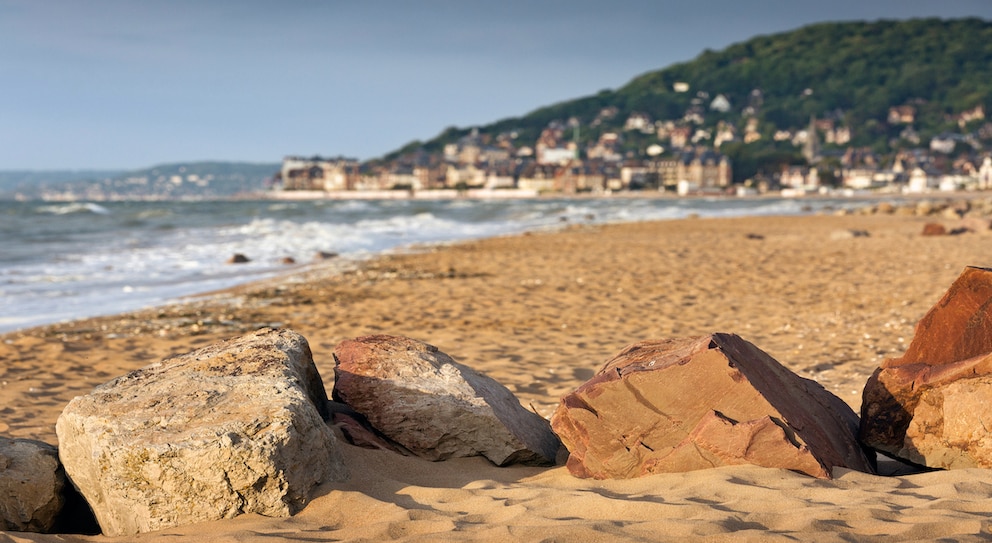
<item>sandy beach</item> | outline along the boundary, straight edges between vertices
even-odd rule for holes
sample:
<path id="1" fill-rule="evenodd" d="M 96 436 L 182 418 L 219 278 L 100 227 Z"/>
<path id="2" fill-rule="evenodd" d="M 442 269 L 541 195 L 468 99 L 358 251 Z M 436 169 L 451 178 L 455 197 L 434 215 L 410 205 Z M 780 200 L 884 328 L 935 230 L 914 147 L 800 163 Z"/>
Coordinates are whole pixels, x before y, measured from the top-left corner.
<path id="1" fill-rule="evenodd" d="M 864 382 L 883 359 L 902 354 L 912 337 L 914 326 L 967 265 L 989 266 L 990 234 L 921 237 L 927 218 L 890 215 L 815 216 L 685 220 L 611 225 L 572 225 L 563 230 L 432 247 L 354 265 L 316 264 L 279 279 L 257 283 L 172 306 L 0 335 L 0 435 L 57 443 L 53 424 L 70 399 L 132 369 L 264 326 L 288 327 L 306 336 L 328 392 L 333 384 L 333 347 L 342 340 L 377 332 L 423 340 L 507 386 L 526 406 L 549 418 L 561 396 L 584 382 L 609 358 L 633 341 L 729 332 L 742 336 L 803 377 L 814 379 L 858 411 Z M 992 470 L 963 470 L 884 477 L 840 470 L 828 481 L 768 468 L 735 467 L 617 481 L 576 480 L 565 468 L 495 467 L 480 457 L 435 463 L 342 444 L 352 475 L 348 482 L 322 485 L 307 509 L 287 520 L 253 515 L 125 538 L 129 541 L 561 541 L 934 541 L 985 541 L 992 538 Z M 101 536 L 0 533 L 0 541 L 117 541 Z"/>

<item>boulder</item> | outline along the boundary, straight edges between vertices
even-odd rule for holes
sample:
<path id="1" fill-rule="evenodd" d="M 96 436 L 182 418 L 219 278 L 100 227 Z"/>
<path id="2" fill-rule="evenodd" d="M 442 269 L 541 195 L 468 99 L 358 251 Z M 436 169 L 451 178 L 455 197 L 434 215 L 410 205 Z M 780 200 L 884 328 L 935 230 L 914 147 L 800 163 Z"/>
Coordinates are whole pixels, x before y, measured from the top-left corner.
<path id="1" fill-rule="evenodd" d="M 239 253 L 235 253 L 225 262 L 228 264 L 238 264 L 247 263 L 251 261 L 246 255 Z"/>
<path id="2" fill-rule="evenodd" d="M 433 461 L 481 455 L 500 466 L 516 463 L 546 465 L 554 463 L 560 443 L 545 419 L 523 408 L 516 397 L 507 389 L 492 379 L 458 363 L 434 346 L 408 338 L 383 335 L 372 335 L 344 341 L 335 347 L 335 382 L 332 394 L 335 401 L 343 402 L 365 417 L 375 429 L 414 454 Z"/>
<path id="3" fill-rule="evenodd" d="M 50 532 L 54 526 L 63 506 L 63 489 L 65 485 L 65 474 L 59 462 L 57 449 L 51 445 L 38 441 L 0 437 L 0 530 L 7 530 L 27 532 Z"/>
<path id="4" fill-rule="evenodd" d="M 97 387 L 91 394 L 72 399 L 57 421 L 56 430 L 60 444 L 59 453 L 68 476 L 89 503 L 105 536 L 126 535 L 251 513 L 269 516 L 289 516 L 305 506 L 312 488 L 321 483 L 347 477 L 333 433 L 326 423 L 327 397 L 306 340 L 296 332 L 265 329 L 153 364 Z"/>
<path id="5" fill-rule="evenodd" d="M 918 323 L 911 343 L 903 357 L 885 360 L 868 380 L 863 393 L 860 439 L 872 448 L 919 465 L 943 468 L 970 467 L 992 467 L 992 435 L 984 428 L 992 426 L 992 411 L 985 405 L 992 405 L 992 333 L 992 270 L 974 267 L 965 269 L 943 296 Z"/>
<path id="6" fill-rule="evenodd" d="M 791 470 L 828 479 L 834 466 L 869 472 L 874 469 L 856 440 L 857 416 L 845 403 L 815 382 L 797 376 L 752 344 L 735 335 L 715 334 L 708 336 L 638 342 L 624 349 L 587 382 L 562 399 L 550 422 L 570 453 L 567 466 L 572 475 L 599 479 L 636 477 L 663 472 L 681 472 L 728 465 L 750 464 Z"/>

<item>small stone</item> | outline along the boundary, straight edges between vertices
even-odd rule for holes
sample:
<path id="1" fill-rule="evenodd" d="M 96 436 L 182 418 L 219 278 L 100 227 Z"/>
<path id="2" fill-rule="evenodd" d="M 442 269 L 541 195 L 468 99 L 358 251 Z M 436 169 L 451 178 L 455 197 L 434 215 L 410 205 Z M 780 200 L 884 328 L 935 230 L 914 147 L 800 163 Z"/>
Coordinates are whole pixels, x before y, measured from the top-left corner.
<path id="1" fill-rule="evenodd" d="M 922 231 L 921 235 L 926 236 L 942 236 L 947 234 L 947 230 L 945 226 L 939 223 L 930 222 L 925 224 Z"/>

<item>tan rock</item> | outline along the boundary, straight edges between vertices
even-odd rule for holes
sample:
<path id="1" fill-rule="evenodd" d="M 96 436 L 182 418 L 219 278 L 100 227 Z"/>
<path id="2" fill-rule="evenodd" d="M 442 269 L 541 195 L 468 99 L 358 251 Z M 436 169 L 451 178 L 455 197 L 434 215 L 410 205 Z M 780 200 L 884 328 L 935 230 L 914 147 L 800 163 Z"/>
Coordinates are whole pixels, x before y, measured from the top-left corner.
<path id="1" fill-rule="evenodd" d="M 27 532 L 49 532 L 54 527 L 63 505 L 63 489 L 65 485 L 65 474 L 59 462 L 56 448 L 46 443 L 32 440 L 0 437 L 0 530 L 7 530 Z"/>
<path id="2" fill-rule="evenodd" d="M 628 478 L 663 472 L 679 472 L 727 465 L 750 464 L 787 469 L 829 479 L 833 466 L 872 472 L 872 466 L 856 441 L 857 417 L 847 405 L 814 382 L 795 375 L 757 347 L 735 335 L 715 334 L 710 336 L 641 342 L 627 347 L 601 369 L 593 378 L 563 398 L 552 418 L 552 426 L 570 452 L 567 468 L 577 477 Z"/>
<path id="3" fill-rule="evenodd" d="M 499 466 L 515 463 L 538 464 L 553 464 L 561 444 L 544 418 L 523 408 L 512 393 L 494 380 L 458 363 L 432 345 L 404 337 L 374 335 L 343 341 L 334 349 L 335 369 L 334 399 L 350 406 L 365 417 L 375 429 L 418 456 L 434 461 L 452 458 L 482 455 Z"/>
<path id="4" fill-rule="evenodd" d="M 105 535 L 125 535 L 250 513 L 272 516 L 289 516 L 306 505 L 311 489 L 319 483 L 347 477 L 333 435 L 321 415 L 327 415 L 327 399 L 305 338 L 291 331 L 262 330 L 145 367 L 96 388 L 90 395 L 75 398 L 65 409 L 56 424 L 62 461 L 71 480 L 90 504 Z"/>

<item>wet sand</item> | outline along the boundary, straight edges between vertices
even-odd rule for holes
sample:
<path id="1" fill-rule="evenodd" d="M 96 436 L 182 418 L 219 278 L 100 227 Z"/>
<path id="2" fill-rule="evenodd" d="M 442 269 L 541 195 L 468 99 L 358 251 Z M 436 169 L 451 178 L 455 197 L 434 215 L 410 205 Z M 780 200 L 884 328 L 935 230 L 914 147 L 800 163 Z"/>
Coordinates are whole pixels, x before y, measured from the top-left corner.
<path id="1" fill-rule="evenodd" d="M 378 332 L 424 340 L 509 387 L 526 406 L 549 418 L 561 395 L 574 389 L 624 346 L 639 340 L 732 331 L 758 346 L 800 375 L 816 380 L 857 410 L 863 384 L 882 359 L 902 354 L 917 322 L 967 265 L 988 265 L 992 234 L 921 237 L 925 219 L 890 215 L 689 219 L 604 226 L 575 225 L 559 231 L 432 247 L 354 265 L 318 264 L 277 280 L 257 283 L 184 304 L 10 333 L 0 339 L 0 435 L 55 442 L 54 423 L 66 402 L 94 386 L 138 367 L 262 326 L 283 326 L 305 335 L 329 392 L 333 383 L 332 349 L 340 340 Z M 288 520 L 253 515 L 143 535 L 129 540 L 269 541 L 273 538 L 304 541 L 501 541 L 734 540 L 873 541 L 930 540 L 942 537 L 975 541 L 992 538 L 992 471 L 967 470 L 887 477 L 840 471 L 831 482 L 779 470 L 737 467 L 619 481 L 591 481 L 572 478 L 564 468 L 497 468 L 478 458 L 435 463 L 342 445 L 354 476 L 348 483 L 323 485 L 307 509 Z M 110 541 L 102 536 L 61 536 L 68 540 Z M 22 534 L 0 533 L 0 541 L 19 541 Z M 30 541 L 56 541 L 58 536 L 31 536 Z"/>

